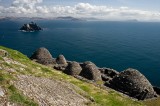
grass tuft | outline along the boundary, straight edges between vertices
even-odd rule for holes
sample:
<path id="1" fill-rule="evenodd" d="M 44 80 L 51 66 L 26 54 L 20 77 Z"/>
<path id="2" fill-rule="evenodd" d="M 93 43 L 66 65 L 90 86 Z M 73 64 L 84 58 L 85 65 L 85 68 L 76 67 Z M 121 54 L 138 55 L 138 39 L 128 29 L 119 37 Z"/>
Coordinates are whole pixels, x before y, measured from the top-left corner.
<path id="1" fill-rule="evenodd" d="M 20 104 L 24 106 L 38 106 L 38 104 L 33 101 L 20 93 L 13 85 L 12 85 L 8 87 L 8 89 L 10 93 L 10 97 L 9 98 L 11 102 L 12 100 L 12 102 Z"/>

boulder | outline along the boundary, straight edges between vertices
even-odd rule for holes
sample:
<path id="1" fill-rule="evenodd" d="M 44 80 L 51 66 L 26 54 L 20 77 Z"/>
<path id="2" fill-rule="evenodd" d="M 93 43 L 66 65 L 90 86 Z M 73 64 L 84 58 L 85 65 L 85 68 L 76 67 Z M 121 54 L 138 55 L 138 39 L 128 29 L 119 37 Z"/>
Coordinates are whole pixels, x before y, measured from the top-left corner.
<path id="1" fill-rule="evenodd" d="M 0 56 L 3 57 L 7 57 L 8 56 L 8 52 L 2 49 L 0 49 Z"/>
<path id="2" fill-rule="evenodd" d="M 65 73 L 70 75 L 75 76 L 80 74 L 82 70 L 81 66 L 78 64 L 80 63 L 78 63 L 74 61 L 75 62 L 70 62 L 67 67 L 65 71 Z"/>
<path id="3" fill-rule="evenodd" d="M 35 60 L 37 62 L 41 64 L 48 65 L 54 63 L 54 59 L 53 59 L 51 54 L 50 53 L 46 48 L 42 47 L 38 49 L 37 49 L 30 58 L 31 60 Z"/>
<path id="4" fill-rule="evenodd" d="M 92 80 L 97 81 L 102 80 L 101 77 L 101 72 L 100 72 L 95 64 L 89 61 L 86 62 L 81 65 L 82 67 L 82 73 L 81 71 L 80 75 L 90 80 Z"/>
<path id="5" fill-rule="evenodd" d="M 56 63 L 59 64 L 67 64 L 67 62 L 64 56 L 63 55 L 59 55 L 56 59 Z"/>
<path id="6" fill-rule="evenodd" d="M 156 95 L 155 94 L 154 90 L 152 86 L 145 76 L 143 75 L 137 70 L 129 68 L 130 69 L 128 69 L 124 71 L 120 72 L 120 74 L 115 76 L 110 82 L 110 87 L 121 92 L 130 96 L 138 99 L 141 100 L 152 98 Z"/>

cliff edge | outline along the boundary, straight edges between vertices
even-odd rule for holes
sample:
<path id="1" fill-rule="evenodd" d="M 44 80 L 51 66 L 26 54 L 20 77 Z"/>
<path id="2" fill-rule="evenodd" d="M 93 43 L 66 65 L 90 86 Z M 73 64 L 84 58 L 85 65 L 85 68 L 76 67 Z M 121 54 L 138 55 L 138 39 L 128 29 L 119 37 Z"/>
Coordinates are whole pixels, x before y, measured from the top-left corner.
<path id="1" fill-rule="evenodd" d="M 32 61 L 27 57 L 21 53 L 15 50 L 10 49 L 0 46 L 0 106 L 56 106 L 141 106 L 145 105 L 144 103 L 135 99 L 129 97 L 109 88 L 104 88 L 99 85 L 101 85 L 101 81 L 96 82 L 96 86 L 94 83 L 81 80 L 78 79 L 72 76 L 67 75 L 62 72 L 52 68 L 52 67 L 42 65 L 33 61 Z M 86 66 L 84 65 L 89 72 L 95 67 L 92 63 L 86 62 Z M 79 67 L 80 66 L 76 64 L 74 61 L 73 65 L 71 62 L 70 68 L 67 69 L 72 69 L 72 71 L 77 70 L 71 66 L 75 66 Z M 57 58 L 58 63 L 65 63 L 65 61 L 60 61 L 60 59 L 64 56 L 59 56 L 59 61 Z M 78 68 L 76 69 L 80 70 L 82 69 Z"/>

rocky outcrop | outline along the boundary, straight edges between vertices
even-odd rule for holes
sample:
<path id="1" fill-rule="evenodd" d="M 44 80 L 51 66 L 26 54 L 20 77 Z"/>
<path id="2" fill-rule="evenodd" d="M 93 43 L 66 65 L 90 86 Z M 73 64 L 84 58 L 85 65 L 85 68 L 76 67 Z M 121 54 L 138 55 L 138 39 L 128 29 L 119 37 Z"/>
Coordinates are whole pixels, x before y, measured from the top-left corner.
<path id="1" fill-rule="evenodd" d="M 3 57 L 7 57 L 8 56 L 8 52 L 4 50 L 0 49 L 0 56 Z"/>
<path id="2" fill-rule="evenodd" d="M 80 74 L 82 70 L 81 66 L 79 65 L 80 64 L 74 61 L 72 62 L 70 62 L 67 67 L 65 71 L 64 70 L 65 73 L 70 75 L 75 76 Z"/>
<path id="3" fill-rule="evenodd" d="M 99 68 L 99 69 L 101 72 L 103 74 L 111 78 L 112 78 L 120 73 L 115 70 L 110 68 Z"/>
<path id="4" fill-rule="evenodd" d="M 36 24 L 37 23 L 32 22 L 28 24 L 24 24 L 20 29 L 21 31 L 25 31 L 29 32 L 34 31 L 39 31 L 43 29 Z"/>
<path id="5" fill-rule="evenodd" d="M 144 75 L 143 75 L 137 70 L 129 68 L 130 69 L 128 69 L 124 71 L 120 72 L 120 74 L 115 76 L 110 83 L 110 87 L 121 92 L 126 94 L 130 96 L 138 99 L 141 100 L 152 98 L 155 96 L 155 93 L 153 88 L 149 81 L 148 81 Z"/>
<path id="6" fill-rule="evenodd" d="M 103 81 L 110 83 L 108 82 L 111 81 L 113 77 L 119 74 L 120 73 L 116 71 L 116 70 L 108 68 L 99 68 L 100 71 L 102 75 L 101 76 Z"/>
<path id="7" fill-rule="evenodd" d="M 101 74 L 96 65 L 93 63 L 89 61 L 86 62 L 81 65 L 82 67 L 82 73 L 81 71 L 80 75 L 90 80 L 97 81 L 101 80 Z"/>
<path id="8" fill-rule="evenodd" d="M 31 60 L 35 60 L 37 62 L 41 64 L 47 65 L 52 64 L 55 62 L 53 58 L 52 57 L 52 56 L 48 50 L 46 48 L 42 47 L 38 49 L 37 49 L 30 58 Z"/>

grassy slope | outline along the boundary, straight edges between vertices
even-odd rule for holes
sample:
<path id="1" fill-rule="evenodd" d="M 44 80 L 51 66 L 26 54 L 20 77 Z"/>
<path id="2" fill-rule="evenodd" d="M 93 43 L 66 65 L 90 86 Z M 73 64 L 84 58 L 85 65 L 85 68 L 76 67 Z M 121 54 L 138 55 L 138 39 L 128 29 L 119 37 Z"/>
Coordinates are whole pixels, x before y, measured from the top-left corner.
<path id="1" fill-rule="evenodd" d="M 5 63 L 0 64 L 2 65 L 3 64 L 3 66 L 12 68 L 16 70 L 17 71 L 11 74 L 5 72 L 7 71 L 0 70 L 0 85 L 2 85 L 7 89 L 9 98 L 10 98 L 10 101 L 16 102 L 23 105 L 30 106 L 36 106 L 37 104 L 33 101 L 30 99 L 26 97 L 12 85 L 8 82 L 17 78 L 13 77 L 17 74 L 26 74 L 33 75 L 39 77 L 44 77 L 51 78 L 59 80 L 64 81 L 71 83 L 75 85 L 87 93 L 85 94 L 80 91 L 76 91 L 87 98 L 93 98 L 95 101 L 94 105 L 93 103 L 92 103 L 88 105 L 109 106 L 140 106 L 144 104 L 141 102 L 135 101 L 116 92 L 112 90 L 104 90 L 100 88 L 96 87 L 92 84 L 81 81 L 71 76 L 66 75 L 59 71 L 54 70 L 50 68 L 36 63 L 29 60 L 26 56 L 21 53 L 17 51 L 13 50 L 0 46 L 0 48 L 9 52 L 9 58 L 11 58 L 14 60 L 27 66 L 28 67 L 25 67 L 23 71 L 19 69 L 22 67 L 19 65 Z M 4 60 L 1 58 L 0 56 L 0 60 Z"/>
<path id="2" fill-rule="evenodd" d="M 144 104 L 148 106 L 160 106 L 160 96 L 159 98 L 150 100 L 144 101 Z"/>

